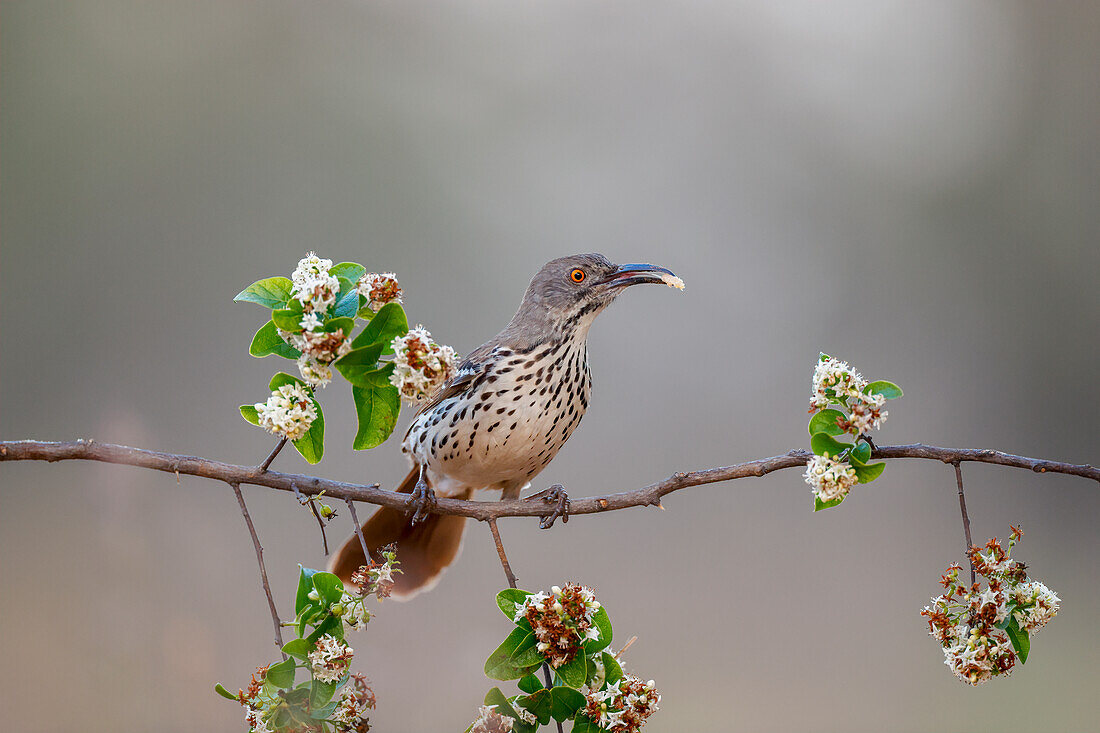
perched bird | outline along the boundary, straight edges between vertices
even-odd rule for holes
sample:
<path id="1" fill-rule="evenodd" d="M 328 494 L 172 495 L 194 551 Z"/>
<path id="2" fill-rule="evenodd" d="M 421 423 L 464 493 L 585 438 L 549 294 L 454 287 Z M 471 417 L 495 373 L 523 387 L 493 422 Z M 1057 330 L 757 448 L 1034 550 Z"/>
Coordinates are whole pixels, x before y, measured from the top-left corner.
<path id="1" fill-rule="evenodd" d="M 397 575 L 392 595 L 406 598 L 433 585 L 459 552 L 466 518 L 430 513 L 436 495 L 467 499 L 477 490 L 501 490 L 503 499 L 514 499 L 547 466 L 577 427 L 589 404 L 591 385 L 586 343 L 592 321 L 628 286 L 641 283 L 662 283 L 682 289 L 684 283 L 667 269 L 647 264 L 615 265 L 600 254 L 583 254 L 556 259 L 543 266 L 531 281 L 516 314 L 504 330 L 464 358 L 453 377 L 418 412 L 403 441 L 403 451 L 412 457 L 413 467 L 397 491 L 411 494 L 408 512 L 380 507 L 361 529 L 372 556 L 381 547 L 395 542 L 402 574 Z M 334 556 L 329 568 L 346 581 L 366 561 L 359 539 L 353 534 Z M 564 492 L 541 497 L 557 501 L 559 513 L 566 508 Z"/>

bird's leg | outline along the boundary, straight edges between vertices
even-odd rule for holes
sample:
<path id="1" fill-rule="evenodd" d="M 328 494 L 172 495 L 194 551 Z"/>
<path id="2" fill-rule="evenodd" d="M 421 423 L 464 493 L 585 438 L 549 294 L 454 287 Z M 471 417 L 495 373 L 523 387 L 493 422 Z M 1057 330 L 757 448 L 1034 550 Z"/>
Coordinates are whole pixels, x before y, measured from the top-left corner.
<path id="1" fill-rule="evenodd" d="M 436 505 L 436 496 L 432 488 L 428 486 L 424 476 L 424 466 L 421 466 L 418 480 L 408 500 L 408 511 L 414 511 L 411 522 L 414 525 L 426 520 Z"/>
<path id="2" fill-rule="evenodd" d="M 558 517 L 562 518 L 563 523 L 567 523 L 569 518 L 570 500 L 564 487 L 560 484 L 556 484 L 527 498 L 527 500 L 539 500 L 554 507 L 550 514 L 540 517 L 540 528 L 545 529 L 552 527 Z"/>

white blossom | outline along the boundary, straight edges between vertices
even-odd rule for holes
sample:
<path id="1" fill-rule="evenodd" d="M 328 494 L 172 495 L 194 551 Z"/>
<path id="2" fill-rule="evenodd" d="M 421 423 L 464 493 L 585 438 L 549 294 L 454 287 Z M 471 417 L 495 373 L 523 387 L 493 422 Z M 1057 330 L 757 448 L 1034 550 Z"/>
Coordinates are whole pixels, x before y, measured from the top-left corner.
<path id="1" fill-rule="evenodd" d="M 846 462 L 839 462 L 829 457 L 815 455 L 807 462 L 807 469 L 804 475 L 805 482 L 810 485 L 816 497 L 824 502 L 844 497 L 858 481 L 855 469 Z"/>
<path id="2" fill-rule="evenodd" d="M 284 385 L 272 392 L 266 403 L 255 403 L 260 426 L 272 433 L 282 435 L 292 441 L 300 438 L 306 433 L 317 416 L 315 403 L 304 386 L 296 383 Z"/>
<path id="3" fill-rule="evenodd" d="M 868 382 L 845 362 L 828 357 L 817 363 L 813 377 L 813 393 L 811 397 L 811 409 L 824 409 L 832 402 L 843 403 L 847 398 L 861 394 Z"/>
<path id="4" fill-rule="evenodd" d="M 384 304 L 391 302 L 402 303 L 402 290 L 394 273 L 365 273 L 357 283 L 357 292 L 367 298 L 367 307 L 374 312 L 378 312 Z"/>
<path id="5" fill-rule="evenodd" d="M 431 335 L 422 325 L 409 330 L 405 336 L 396 337 L 391 344 L 395 353 L 394 368 L 390 381 L 407 401 L 417 403 L 431 398 L 454 373 L 455 352 L 451 347 L 438 344 L 432 340 Z"/>
<path id="6" fill-rule="evenodd" d="M 470 733 L 507 733 L 513 729 L 514 721 L 512 717 L 499 714 L 495 710 L 495 706 L 484 705 L 479 708 L 479 717 L 471 724 Z"/>
<path id="7" fill-rule="evenodd" d="M 354 650 L 331 634 L 326 634 L 316 641 L 316 649 L 308 654 L 314 678 L 324 682 L 335 682 L 342 678 L 347 671 L 354 653 Z"/>
<path id="8" fill-rule="evenodd" d="M 1034 634 L 1044 627 L 1059 612 L 1060 598 L 1052 591 L 1042 583 L 1037 581 L 1031 581 L 1018 585 L 1013 592 L 1013 596 L 1017 603 L 1017 609 L 1013 612 L 1019 626 L 1030 634 Z"/>
<path id="9" fill-rule="evenodd" d="M 306 257 L 300 260 L 291 278 L 293 285 L 292 296 L 300 302 L 304 311 L 324 311 L 334 304 L 340 287 L 338 279 L 329 272 L 332 265 L 332 260 L 320 258 L 311 251 Z"/>

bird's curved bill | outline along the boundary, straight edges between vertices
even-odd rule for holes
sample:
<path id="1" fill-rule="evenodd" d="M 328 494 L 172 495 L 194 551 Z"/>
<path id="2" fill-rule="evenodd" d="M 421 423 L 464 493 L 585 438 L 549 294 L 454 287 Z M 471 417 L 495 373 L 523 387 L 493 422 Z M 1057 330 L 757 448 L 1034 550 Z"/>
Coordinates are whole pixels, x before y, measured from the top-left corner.
<path id="1" fill-rule="evenodd" d="M 666 268 L 649 264 L 636 264 L 620 264 L 615 272 L 603 282 L 611 287 L 625 287 L 631 285 L 643 283 L 665 284 L 683 291 L 684 285 L 682 280 Z"/>

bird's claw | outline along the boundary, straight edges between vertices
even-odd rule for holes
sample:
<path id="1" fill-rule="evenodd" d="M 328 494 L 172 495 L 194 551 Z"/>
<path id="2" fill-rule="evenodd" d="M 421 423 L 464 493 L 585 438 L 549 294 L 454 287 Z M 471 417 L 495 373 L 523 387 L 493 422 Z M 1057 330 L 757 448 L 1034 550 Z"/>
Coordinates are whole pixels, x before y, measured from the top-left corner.
<path id="1" fill-rule="evenodd" d="M 559 516 L 565 524 L 569 520 L 570 500 L 564 487 L 559 483 L 529 497 L 528 500 L 540 500 L 546 504 L 554 506 L 550 514 L 540 516 L 540 529 L 550 529 Z"/>
<path id="2" fill-rule="evenodd" d="M 410 524 L 415 525 L 427 519 L 437 504 L 435 492 L 427 484 L 422 475 L 415 485 L 408 501 L 408 510 L 413 512 Z"/>

